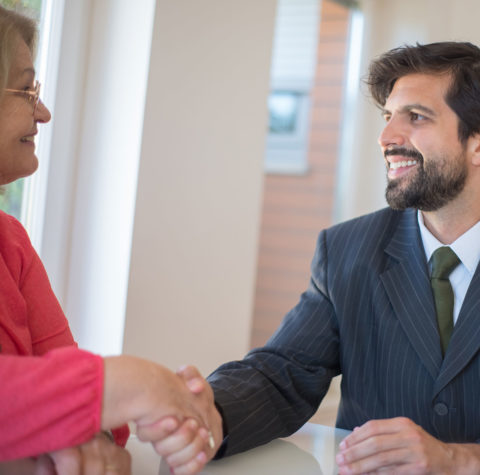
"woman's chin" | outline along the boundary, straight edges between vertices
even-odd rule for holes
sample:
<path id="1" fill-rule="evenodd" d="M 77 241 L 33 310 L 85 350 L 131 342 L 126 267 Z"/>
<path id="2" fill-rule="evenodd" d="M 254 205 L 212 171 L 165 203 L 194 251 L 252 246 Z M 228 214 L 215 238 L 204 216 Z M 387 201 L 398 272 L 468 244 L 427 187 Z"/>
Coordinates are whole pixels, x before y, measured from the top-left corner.
<path id="1" fill-rule="evenodd" d="M 19 167 L 14 170 L 6 171 L 8 170 L 2 171 L 0 168 L 0 186 L 9 184 L 19 179 L 27 177 L 33 174 L 38 168 L 38 161 L 36 157 L 30 164 L 25 164 L 21 167 Z"/>

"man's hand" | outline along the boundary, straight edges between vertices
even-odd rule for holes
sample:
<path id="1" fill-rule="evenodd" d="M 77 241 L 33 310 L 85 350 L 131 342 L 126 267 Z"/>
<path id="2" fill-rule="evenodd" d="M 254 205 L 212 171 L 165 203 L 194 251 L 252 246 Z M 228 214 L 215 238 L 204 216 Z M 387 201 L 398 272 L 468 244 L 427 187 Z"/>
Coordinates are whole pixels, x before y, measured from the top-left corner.
<path id="1" fill-rule="evenodd" d="M 188 475 L 199 472 L 204 466 L 216 453 L 223 440 L 222 419 L 215 406 L 212 389 L 196 368 L 191 366 L 184 366 L 177 373 L 194 396 L 196 408 L 201 414 L 206 428 L 200 427 L 196 420 L 189 418 L 180 423 L 176 418 L 168 417 L 148 426 L 138 426 L 137 434 L 141 440 L 156 440 L 153 444 L 156 451 L 165 458 L 175 475 Z"/>
<path id="2" fill-rule="evenodd" d="M 402 474 L 451 474 L 455 473 L 470 474 L 479 473 L 480 461 L 480 448 L 475 444 L 452 444 L 444 443 L 430 435 L 420 427 L 407 418 L 400 417 L 395 419 L 373 420 L 356 429 L 340 443 L 340 450 L 336 458 L 340 475 L 372 473 L 376 472 Z"/>

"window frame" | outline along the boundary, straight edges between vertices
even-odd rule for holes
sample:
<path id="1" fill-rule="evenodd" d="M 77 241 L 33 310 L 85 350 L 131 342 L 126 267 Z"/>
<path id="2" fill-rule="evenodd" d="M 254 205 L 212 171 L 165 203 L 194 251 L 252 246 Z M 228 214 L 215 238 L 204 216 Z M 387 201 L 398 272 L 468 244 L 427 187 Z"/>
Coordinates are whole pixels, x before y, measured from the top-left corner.
<path id="1" fill-rule="evenodd" d="M 35 65 L 38 79 L 42 85 L 41 99 L 51 111 L 55 108 L 56 91 L 63 24 L 63 17 L 65 0 L 42 0 L 42 9 L 39 24 L 39 38 Z M 48 182 L 52 136 L 52 121 L 48 124 L 43 124 L 39 131 L 36 147 L 36 153 L 39 159 L 39 166 L 35 174 L 25 179 L 24 184 L 20 220 L 27 230 L 33 245 L 38 252 L 42 245 L 43 228 L 45 212 L 45 206 Z"/>

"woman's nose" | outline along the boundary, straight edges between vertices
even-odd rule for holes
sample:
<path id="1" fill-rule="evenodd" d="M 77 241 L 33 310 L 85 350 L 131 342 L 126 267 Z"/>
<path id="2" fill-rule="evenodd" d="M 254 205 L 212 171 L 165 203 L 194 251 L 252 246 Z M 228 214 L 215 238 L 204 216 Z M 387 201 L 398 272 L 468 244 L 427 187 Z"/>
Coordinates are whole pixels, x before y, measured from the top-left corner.
<path id="1" fill-rule="evenodd" d="M 34 115 L 34 118 L 36 122 L 45 123 L 49 122 L 51 118 L 51 114 L 50 112 L 43 102 L 40 100 L 37 105 Z"/>

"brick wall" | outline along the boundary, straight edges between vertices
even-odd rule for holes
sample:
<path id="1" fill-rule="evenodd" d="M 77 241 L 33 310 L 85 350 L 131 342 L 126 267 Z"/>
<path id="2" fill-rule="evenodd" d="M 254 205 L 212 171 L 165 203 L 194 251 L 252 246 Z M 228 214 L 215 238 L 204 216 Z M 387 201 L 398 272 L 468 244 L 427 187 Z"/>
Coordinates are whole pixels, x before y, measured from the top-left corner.
<path id="1" fill-rule="evenodd" d="M 319 231 L 331 224 L 339 142 L 339 134 L 349 21 L 349 10 L 328 0 L 323 0 L 321 8 L 317 65 L 314 89 L 312 93 L 311 125 L 308 160 L 310 169 L 306 175 L 298 176 L 266 175 L 258 260 L 251 343 L 252 347 L 262 345 L 273 332 L 289 309 L 296 304 L 300 295 L 309 283 L 309 269 Z"/>

